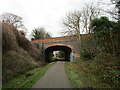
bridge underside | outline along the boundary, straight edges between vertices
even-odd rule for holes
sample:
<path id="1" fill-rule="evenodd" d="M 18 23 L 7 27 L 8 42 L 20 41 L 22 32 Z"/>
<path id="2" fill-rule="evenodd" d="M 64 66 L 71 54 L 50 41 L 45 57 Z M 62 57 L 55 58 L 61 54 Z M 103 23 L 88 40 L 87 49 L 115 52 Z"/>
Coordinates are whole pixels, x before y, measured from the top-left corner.
<path id="1" fill-rule="evenodd" d="M 51 46 L 53 47 L 49 47 L 45 49 L 45 58 L 46 62 L 51 62 L 50 58 L 50 54 L 54 52 L 52 51 L 63 51 L 65 54 L 65 59 L 63 60 L 67 61 L 70 61 L 70 54 L 72 50 L 70 50 L 72 49 L 66 46 Z"/>

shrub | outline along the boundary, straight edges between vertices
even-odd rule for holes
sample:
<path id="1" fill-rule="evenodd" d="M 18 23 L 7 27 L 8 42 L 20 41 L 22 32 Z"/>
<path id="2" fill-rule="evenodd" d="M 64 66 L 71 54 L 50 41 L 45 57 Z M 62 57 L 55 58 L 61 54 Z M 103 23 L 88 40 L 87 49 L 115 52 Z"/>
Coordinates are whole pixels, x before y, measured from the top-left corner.
<path id="1" fill-rule="evenodd" d="M 109 53 L 102 52 L 97 55 L 96 56 L 94 59 L 94 62 L 97 63 L 101 64 L 108 63 L 114 64 L 118 64 L 119 60 L 118 58 L 113 56 L 113 55 Z"/>
<path id="2" fill-rule="evenodd" d="M 87 59 L 92 59 L 93 58 L 93 54 L 88 50 L 84 50 L 86 49 L 82 50 L 80 54 L 82 56 L 80 57 L 86 60 Z"/>
<path id="3" fill-rule="evenodd" d="M 14 27 L 6 23 L 2 23 L 2 46 L 3 54 L 10 50 L 17 51 L 18 51 L 19 46 L 18 46 L 16 41 L 16 37 L 14 33 L 15 29 Z M 14 30 L 14 31 L 13 32 L 13 30 Z"/>
<path id="4" fill-rule="evenodd" d="M 40 56 L 40 51 L 32 45 L 32 43 L 27 39 L 26 38 L 23 34 L 19 33 L 17 29 L 16 31 L 16 28 L 13 26 L 6 23 L 1 23 L 3 27 L 2 28 L 2 35 L 3 33 L 2 38 L 2 42 L 3 54 L 4 54 L 11 50 L 14 51 L 20 52 L 19 48 L 20 49 L 21 48 L 28 52 L 32 57 L 32 58 L 36 59 L 35 60 L 39 58 L 40 59 L 41 59 Z"/>
<path id="5" fill-rule="evenodd" d="M 34 68 L 36 64 L 32 58 L 30 57 L 28 53 L 27 54 L 24 50 L 24 53 L 26 53 L 26 55 L 21 53 L 19 53 L 15 51 L 10 51 L 4 55 L 3 58 L 2 68 L 3 72 L 2 75 L 3 73 L 2 77 L 3 79 L 3 83 L 7 82 L 9 80 L 13 77 L 17 75 L 18 74 L 23 73 L 27 70 Z"/>
<path id="6" fill-rule="evenodd" d="M 33 58 L 36 60 L 40 57 L 40 51 L 32 45 L 32 43 L 27 39 L 26 39 L 24 35 L 20 34 L 18 38 L 18 45 L 29 53 L 32 57 Z"/>
<path id="7" fill-rule="evenodd" d="M 39 61 L 41 60 L 39 50 L 38 50 L 34 47 L 33 46 L 29 40 L 25 38 L 25 36 L 23 34 L 19 33 L 17 29 L 13 26 L 9 24 L 5 23 L 1 23 L 0 24 L 2 24 L 2 42 L 3 58 L 2 60 L 3 66 L 2 65 L 3 71 L 2 70 L 3 77 L 3 83 L 7 82 L 8 81 L 13 77 L 19 74 L 19 73 L 23 73 L 28 70 L 35 67 L 35 66 L 39 66 L 38 65 L 36 61 L 36 59 L 40 59 Z"/>

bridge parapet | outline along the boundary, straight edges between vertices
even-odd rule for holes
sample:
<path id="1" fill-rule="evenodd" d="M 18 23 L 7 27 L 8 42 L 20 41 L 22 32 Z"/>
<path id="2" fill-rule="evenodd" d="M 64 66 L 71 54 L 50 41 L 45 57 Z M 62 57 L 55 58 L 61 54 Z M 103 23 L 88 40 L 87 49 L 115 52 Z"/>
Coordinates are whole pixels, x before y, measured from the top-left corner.
<path id="1" fill-rule="evenodd" d="M 45 42 L 43 43 L 50 42 L 59 41 L 63 41 L 74 40 L 75 38 L 75 36 L 67 36 L 63 37 L 59 37 L 55 38 L 44 39 L 34 40 L 31 42 L 36 43 L 41 42 L 39 43 Z"/>

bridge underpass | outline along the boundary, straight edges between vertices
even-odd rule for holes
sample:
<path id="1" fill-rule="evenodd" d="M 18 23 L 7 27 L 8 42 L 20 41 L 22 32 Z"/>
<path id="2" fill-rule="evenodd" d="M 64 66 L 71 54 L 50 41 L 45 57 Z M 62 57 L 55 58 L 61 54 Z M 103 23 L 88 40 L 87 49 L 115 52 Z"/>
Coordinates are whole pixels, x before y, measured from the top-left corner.
<path id="1" fill-rule="evenodd" d="M 61 46 L 57 45 L 58 46 L 52 46 L 45 49 L 45 58 L 46 62 L 51 62 L 51 56 L 52 58 L 51 54 L 52 55 L 54 51 L 63 51 L 65 54 L 65 59 L 62 60 L 66 61 L 70 61 L 70 55 L 72 51 L 70 47 L 65 46 Z"/>

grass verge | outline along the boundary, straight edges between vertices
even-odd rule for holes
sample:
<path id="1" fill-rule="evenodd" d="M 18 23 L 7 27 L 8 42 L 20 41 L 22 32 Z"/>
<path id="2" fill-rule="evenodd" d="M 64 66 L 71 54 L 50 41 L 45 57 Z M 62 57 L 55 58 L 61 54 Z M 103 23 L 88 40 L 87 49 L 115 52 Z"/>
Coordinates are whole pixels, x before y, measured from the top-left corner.
<path id="1" fill-rule="evenodd" d="M 119 88 L 120 83 L 119 82 L 119 76 L 120 72 L 116 69 L 116 66 L 110 66 L 112 67 L 108 66 L 111 64 L 107 65 L 105 63 L 103 64 L 97 64 L 93 62 L 95 61 L 82 61 L 82 60 L 78 62 L 66 62 L 65 67 L 67 74 L 71 83 L 74 88 L 114 88 L 112 89 L 117 88 Z"/>
<path id="2" fill-rule="evenodd" d="M 41 78 L 45 73 L 54 63 L 49 63 L 49 64 L 45 66 L 40 68 L 36 68 L 29 71 L 25 74 L 22 74 L 14 78 L 8 82 L 3 85 L 2 87 L 3 89 L 6 88 L 31 88 L 39 78 Z"/>
<path id="3" fill-rule="evenodd" d="M 67 73 L 69 79 L 71 83 L 73 88 L 80 88 L 80 86 L 83 86 L 83 82 L 82 84 L 81 80 L 79 80 L 79 76 L 76 72 L 76 69 L 74 69 L 73 64 L 72 62 L 66 62 L 65 65 L 65 69 Z"/>

